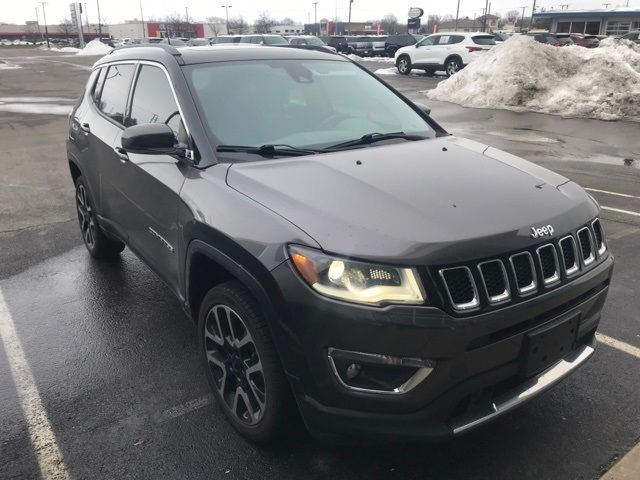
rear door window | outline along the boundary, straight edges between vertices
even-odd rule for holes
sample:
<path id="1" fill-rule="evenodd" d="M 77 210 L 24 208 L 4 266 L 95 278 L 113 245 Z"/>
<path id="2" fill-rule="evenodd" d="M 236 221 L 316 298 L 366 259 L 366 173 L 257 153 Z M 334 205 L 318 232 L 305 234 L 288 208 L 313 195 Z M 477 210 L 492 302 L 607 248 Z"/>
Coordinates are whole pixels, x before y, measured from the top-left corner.
<path id="1" fill-rule="evenodd" d="M 97 80 L 94 86 L 93 93 L 92 91 L 92 96 L 95 101 L 99 101 L 98 100 L 100 96 L 106 75 L 107 69 L 107 67 L 104 67 L 100 69 Z"/>
<path id="2" fill-rule="evenodd" d="M 453 35 L 449 37 L 448 45 L 460 43 L 464 40 L 464 36 L 460 35 Z"/>
<path id="3" fill-rule="evenodd" d="M 446 35 L 441 35 L 443 36 L 439 36 L 437 41 L 433 44 L 436 45 L 444 45 L 448 44 L 451 37 L 452 36 Z"/>
<path id="4" fill-rule="evenodd" d="M 476 35 L 478 36 L 473 36 L 472 39 L 475 44 L 482 45 L 496 45 L 495 40 L 493 36 L 491 35 Z"/>
<path id="5" fill-rule="evenodd" d="M 118 65 L 111 65 L 107 71 L 98 106 L 101 111 L 107 116 L 118 123 L 123 124 L 126 108 L 128 96 L 135 69 L 135 64 L 122 64 Z"/>

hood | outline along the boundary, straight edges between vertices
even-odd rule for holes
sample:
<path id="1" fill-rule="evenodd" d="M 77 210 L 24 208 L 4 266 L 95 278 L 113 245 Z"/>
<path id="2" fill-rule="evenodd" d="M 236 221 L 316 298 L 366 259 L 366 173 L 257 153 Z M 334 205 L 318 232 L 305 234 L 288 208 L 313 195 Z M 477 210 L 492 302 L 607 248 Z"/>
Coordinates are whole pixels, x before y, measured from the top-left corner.
<path id="1" fill-rule="evenodd" d="M 227 184 L 289 220 L 316 240 L 325 251 L 396 264 L 449 263 L 499 254 L 531 246 L 537 241 L 530 238 L 531 227 L 551 225 L 558 236 L 592 219 L 597 213 L 597 206 L 582 189 L 562 176 L 507 153 L 464 139 L 445 137 L 422 141 L 397 143 L 320 155 L 234 164 L 228 169 Z"/>

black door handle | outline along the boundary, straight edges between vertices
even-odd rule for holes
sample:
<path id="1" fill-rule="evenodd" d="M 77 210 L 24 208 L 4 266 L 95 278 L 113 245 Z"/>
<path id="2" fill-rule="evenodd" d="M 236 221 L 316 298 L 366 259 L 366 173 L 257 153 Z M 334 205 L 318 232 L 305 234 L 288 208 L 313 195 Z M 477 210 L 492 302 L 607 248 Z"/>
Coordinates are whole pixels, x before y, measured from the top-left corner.
<path id="1" fill-rule="evenodd" d="M 129 158 L 127 153 L 125 149 L 121 147 L 115 147 L 114 150 L 115 150 L 117 155 L 120 159 L 122 162 L 129 161 Z"/>

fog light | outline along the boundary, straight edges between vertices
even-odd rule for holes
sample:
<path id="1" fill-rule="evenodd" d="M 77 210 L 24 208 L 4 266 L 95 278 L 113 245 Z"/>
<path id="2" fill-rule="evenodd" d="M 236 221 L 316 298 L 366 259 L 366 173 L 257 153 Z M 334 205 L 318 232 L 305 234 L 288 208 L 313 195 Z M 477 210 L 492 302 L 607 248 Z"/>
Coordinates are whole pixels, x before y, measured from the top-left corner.
<path id="1" fill-rule="evenodd" d="M 435 361 L 416 358 L 408 358 L 358 352 L 329 348 L 328 357 L 331 368 L 339 383 L 347 389 L 368 393 L 403 394 L 411 390 L 428 377 L 435 367 Z"/>

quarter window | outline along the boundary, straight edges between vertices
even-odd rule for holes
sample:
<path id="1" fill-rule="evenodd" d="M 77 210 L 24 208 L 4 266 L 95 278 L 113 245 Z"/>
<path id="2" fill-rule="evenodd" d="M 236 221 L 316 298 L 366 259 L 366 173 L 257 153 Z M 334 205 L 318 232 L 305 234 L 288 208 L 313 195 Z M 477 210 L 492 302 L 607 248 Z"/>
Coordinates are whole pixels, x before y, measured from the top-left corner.
<path id="1" fill-rule="evenodd" d="M 106 115 L 117 122 L 123 124 L 129 90 L 135 69 L 135 65 L 131 64 L 123 64 L 121 65 L 113 65 L 109 67 L 105 78 L 98 106 L 101 111 Z"/>
<path id="2" fill-rule="evenodd" d="M 93 89 L 92 96 L 96 102 L 99 99 L 102 88 L 104 84 L 104 81 L 106 76 L 107 68 L 101 68 L 98 74 L 98 77 Z"/>
<path id="3" fill-rule="evenodd" d="M 127 127 L 147 123 L 164 123 L 170 126 L 180 141 L 185 144 L 186 137 L 179 110 L 169 83 L 165 74 L 160 68 L 142 64 L 136 83 L 131 106 L 131 112 L 127 121 Z"/>

